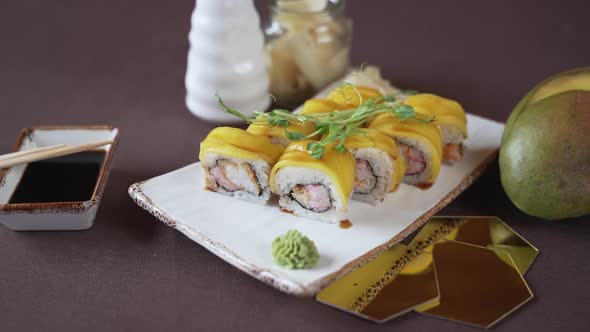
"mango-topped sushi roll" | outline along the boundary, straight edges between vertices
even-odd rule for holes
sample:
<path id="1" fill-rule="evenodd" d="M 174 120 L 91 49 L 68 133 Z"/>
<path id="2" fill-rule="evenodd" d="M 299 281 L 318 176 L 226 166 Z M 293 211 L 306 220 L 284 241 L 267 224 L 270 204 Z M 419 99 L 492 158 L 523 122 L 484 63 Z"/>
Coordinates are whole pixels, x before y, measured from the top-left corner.
<path id="1" fill-rule="evenodd" d="M 405 164 L 393 139 L 382 133 L 373 129 L 363 129 L 361 133 L 350 137 L 346 140 L 345 145 L 355 157 L 355 173 L 354 188 L 352 198 L 375 205 L 379 202 L 383 201 L 387 193 L 396 190 L 405 173 Z"/>
<path id="2" fill-rule="evenodd" d="M 310 99 L 305 102 L 302 109 L 300 114 L 311 115 L 323 113 L 327 113 L 340 110 L 344 110 L 351 107 L 346 107 L 342 105 L 336 103 L 330 100 L 324 99 Z"/>
<path id="3" fill-rule="evenodd" d="M 287 146 L 291 141 L 287 138 L 286 131 L 302 133 L 300 134 L 307 135 L 312 133 L 315 126 L 311 123 L 292 123 L 286 127 L 275 126 L 270 124 L 266 122 L 257 122 L 250 125 L 247 129 L 248 132 L 259 136 L 266 136 L 270 138 L 273 144 L 279 144 L 283 146 Z"/>
<path id="4" fill-rule="evenodd" d="M 297 216 L 334 223 L 346 219 L 346 213 L 349 200 L 353 190 L 355 169 L 355 159 L 351 153 L 347 151 L 340 153 L 330 147 L 326 147 L 321 159 L 314 159 L 307 150 L 307 145 L 314 141 L 304 140 L 291 143 L 272 169 L 271 173 L 270 184 L 272 192 L 280 196 L 279 205 L 283 210 L 291 212 Z"/>
<path id="5" fill-rule="evenodd" d="M 204 174 L 203 181 L 205 189 L 225 195 L 260 204 L 265 204 L 271 196 L 269 184 L 269 177 L 271 169 L 284 150 L 282 146 L 271 143 L 271 139 L 264 136 L 258 136 L 237 128 L 225 127 L 220 127 L 211 131 L 205 140 L 201 143 L 199 156 Z"/>
<path id="6" fill-rule="evenodd" d="M 363 86 L 343 85 L 332 90 L 326 99 L 311 99 L 305 102 L 300 114 L 311 115 L 336 111 L 348 110 L 354 108 L 359 107 L 361 103 L 370 99 L 377 100 L 383 96 L 376 90 L 372 88 Z"/>
<path id="7" fill-rule="evenodd" d="M 442 144 L 441 132 L 438 126 L 433 122 L 425 123 L 414 120 L 410 120 L 402 121 L 397 117 L 391 114 L 380 114 L 370 123 L 369 128 L 378 130 L 395 140 L 406 165 L 406 169 L 403 182 L 423 188 L 428 188 L 435 182 L 438 176 L 441 164 Z"/>
<path id="8" fill-rule="evenodd" d="M 327 100 L 331 101 L 335 103 L 343 106 L 349 108 L 359 107 L 361 104 L 370 99 L 376 100 L 382 97 L 382 94 L 377 90 L 373 88 L 361 85 L 357 86 L 349 84 L 344 85 L 334 89 L 328 94 Z"/>
<path id="9" fill-rule="evenodd" d="M 463 151 L 462 146 L 463 140 L 468 136 L 467 127 L 467 119 L 465 111 L 458 102 L 431 94 L 418 94 L 407 97 L 405 103 L 413 107 L 416 112 L 434 115 L 437 123 L 441 129 L 443 142 L 443 160 L 451 162 L 461 160 Z"/>

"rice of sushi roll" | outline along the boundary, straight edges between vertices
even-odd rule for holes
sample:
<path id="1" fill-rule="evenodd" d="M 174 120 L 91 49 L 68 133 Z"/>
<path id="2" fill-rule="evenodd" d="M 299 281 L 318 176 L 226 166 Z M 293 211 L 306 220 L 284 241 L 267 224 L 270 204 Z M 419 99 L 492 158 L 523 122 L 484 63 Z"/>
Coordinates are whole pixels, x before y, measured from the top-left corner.
<path id="1" fill-rule="evenodd" d="M 330 147 L 326 147 L 323 157 L 319 159 L 313 158 L 307 151 L 307 145 L 314 141 L 304 140 L 291 143 L 272 169 L 270 180 L 271 191 L 280 197 L 279 204 L 282 210 L 292 213 L 297 216 L 333 223 L 346 219 L 348 203 L 353 190 L 355 166 L 354 156 L 349 152 L 340 153 Z"/>
<path id="2" fill-rule="evenodd" d="M 405 164 L 403 159 L 400 155 L 395 142 L 388 136 L 374 129 L 363 129 L 361 133 L 350 137 L 346 140 L 345 145 L 355 157 L 355 178 L 352 199 L 369 203 L 375 205 L 379 202 L 383 201 L 387 193 L 396 190 L 405 172 Z"/>
<path id="3" fill-rule="evenodd" d="M 220 127 L 211 131 L 201 144 L 199 157 L 203 172 L 203 184 L 205 189 L 228 196 L 259 204 L 266 204 L 271 195 L 269 184 L 269 177 L 272 167 L 279 158 L 284 149 L 281 145 L 272 144 L 270 138 L 249 133 L 241 129 L 226 127 Z"/>
<path id="4" fill-rule="evenodd" d="M 430 188 L 436 180 L 440 171 L 442 150 L 442 142 L 441 131 L 437 125 L 433 122 L 427 123 L 411 120 L 402 121 L 397 117 L 391 114 L 380 114 L 369 124 L 369 128 L 378 130 L 395 140 L 401 155 L 404 159 L 407 168 L 402 182 L 425 189 Z"/>

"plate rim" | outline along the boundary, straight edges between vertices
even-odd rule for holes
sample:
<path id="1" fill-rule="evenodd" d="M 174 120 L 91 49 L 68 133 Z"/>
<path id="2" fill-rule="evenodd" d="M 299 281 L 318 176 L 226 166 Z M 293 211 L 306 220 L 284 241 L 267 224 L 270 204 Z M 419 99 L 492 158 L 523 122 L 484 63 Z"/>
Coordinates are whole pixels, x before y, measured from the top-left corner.
<path id="1" fill-rule="evenodd" d="M 465 176 L 461 182 L 441 199 L 437 204 L 417 218 L 402 231 L 396 234 L 386 242 L 353 259 L 337 270 L 307 285 L 303 285 L 297 282 L 283 278 L 266 269 L 246 261 L 233 251 L 190 226 L 186 225 L 166 214 L 143 190 L 143 184 L 157 178 L 199 163 L 193 163 L 156 177 L 133 184 L 129 187 L 128 192 L 135 203 L 165 224 L 178 230 L 197 243 L 235 267 L 261 281 L 285 293 L 302 297 L 311 297 L 340 277 L 373 259 L 402 240 L 424 224 L 432 216 L 455 199 L 480 177 L 487 168 L 498 156 L 499 148 L 492 152 L 470 173 Z"/>

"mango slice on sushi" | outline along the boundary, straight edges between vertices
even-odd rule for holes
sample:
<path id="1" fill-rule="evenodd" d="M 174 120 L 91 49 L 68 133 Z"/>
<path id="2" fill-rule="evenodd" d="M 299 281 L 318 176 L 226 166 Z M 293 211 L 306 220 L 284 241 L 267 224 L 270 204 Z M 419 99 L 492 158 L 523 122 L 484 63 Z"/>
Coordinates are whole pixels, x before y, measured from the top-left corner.
<path id="1" fill-rule="evenodd" d="M 284 150 L 282 146 L 272 143 L 270 138 L 265 136 L 258 136 L 237 128 L 225 127 L 218 127 L 210 132 L 206 139 L 201 143 L 199 157 L 203 171 L 203 184 L 205 189 L 225 195 L 260 204 L 266 204 L 271 195 L 269 184 L 269 177 L 271 169 Z"/>
<path id="2" fill-rule="evenodd" d="M 380 114 L 369 124 L 369 128 L 378 130 L 390 137 L 394 139 L 406 164 L 406 169 L 403 181 L 408 184 L 414 185 L 424 189 L 429 188 L 436 180 L 440 171 L 442 151 L 442 134 L 440 129 L 434 122 L 426 123 L 414 120 L 410 120 L 402 121 L 397 117 L 391 114 Z"/>
<path id="3" fill-rule="evenodd" d="M 333 223 L 346 219 L 347 206 L 354 187 L 355 157 L 348 151 L 341 153 L 330 147 L 325 147 L 325 152 L 321 159 L 314 159 L 307 150 L 308 144 L 315 141 L 303 140 L 289 144 L 280 158 L 271 171 L 270 184 L 272 192 L 280 196 L 279 203 L 282 210 L 290 212 L 297 216 Z"/>
<path id="4" fill-rule="evenodd" d="M 260 136 L 266 136 L 270 138 L 273 144 L 278 144 L 283 146 L 287 146 L 291 142 L 286 135 L 286 131 L 293 132 L 297 132 L 302 134 L 306 136 L 310 134 L 314 131 L 315 125 L 312 123 L 290 123 L 287 127 L 275 126 L 269 123 L 265 122 L 258 122 L 249 125 L 247 132 Z"/>
<path id="5" fill-rule="evenodd" d="M 300 114 L 309 115 L 324 113 L 327 113 L 339 110 L 343 110 L 351 108 L 343 105 L 338 104 L 330 100 L 324 99 L 308 99 L 304 104 Z"/>
<path id="6" fill-rule="evenodd" d="M 327 99 L 337 104 L 339 104 L 349 108 L 359 107 L 363 103 L 369 99 L 373 99 L 375 100 L 381 98 L 382 94 L 376 89 L 370 87 L 364 86 L 356 86 L 349 84 L 344 84 L 344 85 L 337 87 L 330 92 Z"/>
<path id="7" fill-rule="evenodd" d="M 361 133 L 350 137 L 346 140 L 345 145 L 355 157 L 355 178 L 352 199 L 366 202 L 375 205 L 379 202 L 383 201 L 387 193 L 396 190 L 405 173 L 406 168 L 405 163 L 399 152 L 396 144 L 392 138 L 374 129 L 363 129 Z"/>
<path id="8" fill-rule="evenodd" d="M 458 102 L 432 94 L 417 94 L 407 97 L 405 103 L 413 107 L 416 112 L 433 115 L 436 117 L 436 123 L 441 127 L 443 143 L 443 160 L 451 162 L 462 160 L 462 148 L 463 140 L 468 137 L 467 126 L 467 119 L 466 114 L 463 108 Z"/>

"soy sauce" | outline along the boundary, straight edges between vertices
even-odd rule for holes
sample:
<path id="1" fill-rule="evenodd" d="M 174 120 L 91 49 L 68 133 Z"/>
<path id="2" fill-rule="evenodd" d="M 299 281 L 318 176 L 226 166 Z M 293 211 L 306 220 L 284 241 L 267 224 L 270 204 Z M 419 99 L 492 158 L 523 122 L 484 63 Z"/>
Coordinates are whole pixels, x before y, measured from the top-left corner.
<path id="1" fill-rule="evenodd" d="M 343 220 L 339 222 L 339 227 L 343 229 L 347 229 L 353 226 L 352 222 L 349 220 Z"/>
<path id="2" fill-rule="evenodd" d="M 105 151 L 87 151 L 70 155 L 49 159 L 28 164 L 21 179 L 9 201 L 9 204 L 32 203 L 69 202 L 77 202 L 90 200 L 92 198 L 102 165 L 106 156 Z"/>

